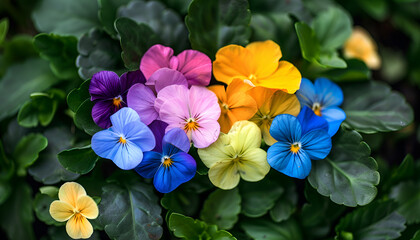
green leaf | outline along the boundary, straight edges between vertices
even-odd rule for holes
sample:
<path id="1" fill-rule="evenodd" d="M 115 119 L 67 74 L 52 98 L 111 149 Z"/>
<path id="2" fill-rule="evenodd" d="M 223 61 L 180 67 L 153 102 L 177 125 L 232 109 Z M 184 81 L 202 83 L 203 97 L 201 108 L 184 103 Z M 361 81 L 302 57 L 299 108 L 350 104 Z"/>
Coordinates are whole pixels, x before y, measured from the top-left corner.
<path id="1" fill-rule="evenodd" d="M 242 213 L 249 217 L 258 217 L 262 216 L 268 212 L 272 208 L 273 208 L 276 202 L 280 197 L 285 190 L 276 182 L 266 178 L 261 181 L 257 182 L 244 182 L 240 186 L 241 193 L 242 199 Z"/>
<path id="2" fill-rule="evenodd" d="M 189 189 L 186 189 L 181 186 L 181 189 L 176 189 L 170 193 L 166 193 L 161 200 L 161 204 L 164 208 L 168 210 L 186 215 L 194 215 L 197 211 L 200 205 L 200 200 L 197 193 Z"/>
<path id="3" fill-rule="evenodd" d="M 117 33 L 114 27 L 114 21 L 116 20 L 117 16 L 117 11 L 120 6 L 127 4 L 131 1 L 129 0 L 98 0 L 99 8 L 99 19 L 101 22 L 104 29 L 108 34 L 112 36 L 116 36 L 118 34 Z"/>
<path id="4" fill-rule="evenodd" d="M 118 179 L 118 183 L 112 183 L 105 185 L 102 189 L 103 193 L 101 197 L 102 199 L 99 205 L 100 214 L 99 219 L 109 237 L 113 239 L 119 239 L 123 240 L 127 239 L 134 240 L 159 239 L 163 235 L 162 225 L 161 209 L 158 203 L 158 198 L 154 195 L 152 185 L 141 183 L 139 177 L 135 175 L 130 175 L 125 173 L 122 177 Z"/>
<path id="5" fill-rule="evenodd" d="M 148 25 L 144 24 L 138 24 L 134 21 L 130 19 L 126 18 L 120 18 L 116 20 L 115 25 L 117 31 L 121 37 L 121 47 L 123 51 L 121 55 L 126 67 L 131 70 L 135 70 L 139 68 L 141 58 L 146 51 L 153 45 L 159 42 L 158 38 L 153 31 Z"/>
<path id="6" fill-rule="evenodd" d="M 414 235 L 412 239 L 410 240 L 420 240 L 420 230 L 418 230 Z"/>
<path id="7" fill-rule="evenodd" d="M 352 32 L 352 22 L 351 18 L 347 12 L 340 9 L 336 7 L 331 7 L 326 10 L 319 13 L 312 23 L 312 27 L 323 51 L 335 50 L 343 45 L 350 36 Z"/>
<path id="8" fill-rule="evenodd" d="M 52 197 L 45 194 L 37 193 L 34 200 L 33 205 L 34 211 L 38 219 L 48 225 L 62 226 L 66 224 L 64 223 L 58 222 L 52 218 L 49 212 L 49 209 L 52 202 L 57 199 Z"/>
<path id="9" fill-rule="evenodd" d="M 332 69 L 326 72 L 323 72 L 322 75 L 336 82 L 348 82 L 363 81 L 367 80 L 371 78 L 371 73 L 369 69 L 363 61 L 355 59 L 350 59 L 346 61 L 347 67 L 346 69 Z"/>
<path id="10" fill-rule="evenodd" d="M 298 197 L 295 186 L 293 182 L 290 182 L 286 190 L 277 201 L 273 208 L 270 211 L 270 215 L 273 221 L 278 222 L 280 222 L 289 219 L 289 218 L 295 211 L 297 207 L 297 203 Z"/>
<path id="11" fill-rule="evenodd" d="M 0 46 L 2 45 L 6 37 L 8 31 L 9 25 L 9 20 L 6 18 L 4 18 L 0 20 Z"/>
<path id="12" fill-rule="evenodd" d="M 58 198 L 58 196 L 59 188 L 55 186 L 43 186 L 42 188 L 41 186 L 39 190 L 41 194 L 47 195 L 51 197 L 52 198 Z"/>
<path id="13" fill-rule="evenodd" d="M 190 4 L 192 0 L 161 0 L 159 1 L 166 3 L 164 4 L 170 8 L 174 9 L 180 14 L 184 16 L 186 13 L 187 15 L 189 4 Z"/>
<path id="14" fill-rule="evenodd" d="M 68 94 L 67 98 L 67 102 L 69 107 L 73 112 L 77 112 L 78 109 L 85 100 L 90 98 L 89 90 L 90 80 L 86 80 L 81 84 L 79 88 L 75 89 L 74 89 Z"/>
<path id="15" fill-rule="evenodd" d="M 385 19 L 388 15 L 388 2 L 383 0 L 372 0 L 368 1 L 362 0 L 358 0 L 356 1 L 360 8 L 362 9 L 373 18 L 378 21 L 384 21 Z"/>
<path id="16" fill-rule="evenodd" d="M 0 180 L 0 205 L 4 203 L 9 197 L 12 191 L 12 187 L 10 183 L 6 180 Z"/>
<path id="17" fill-rule="evenodd" d="M 176 237 L 188 240 L 202 240 L 206 239 L 219 240 L 236 240 L 236 238 L 232 236 L 229 232 L 222 230 L 218 230 L 216 225 L 207 225 L 204 221 L 195 220 L 192 218 L 176 213 L 172 213 L 169 218 L 169 229 L 174 232 L 174 234 Z"/>
<path id="18" fill-rule="evenodd" d="M 85 147 L 78 148 L 74 148 L 67 150 L 62 151 L 58 154 L 58 158 L 62 166 L 66 169 L 72 172 L 80 174 L 85 174 L 91 171 L 94 167 L 99 158 L 93 151 L 89 145 Z"/>
<path id="19" fill-rule="evenodd" d="M 167 9 L 162 3 L 155 1 L 146 2 L 146 1 L 137 0 L 131 2 L 127 5 L 123 6 L 118 9 L 118 16 L 120 17 L 129 18 L 140 24 L 142 23 L 148 25 L 160 39 L 162 44 L 166 46 L 171 46 L 176 52 L 180 52 L 188 48 L 188 33 L 183 21 L 179 15 L 171 9 Z M 137 69 L 139 64 L 137 63 Z"/>
<path id="20" fill-rule="evenodd" d="M 39 58 L 39 54 L 35 49 L 33 45 L 32 36 L 28 35 L 16 35 L 11 39 L 3 43 L 3 47 L 4 51 L 1 59 L 0 70 L 0 77 L 4 75 L 5 73 L 12 65 L 22 63 L 27 60 L 31 58 Z"/>
<path id="21" fill-rule="evenodd" d="M 22 176 L 26 175 L 26 169 L 34 163 L 38 158 L 39 153 L 46 148 L 48 144 L 48 140 L 41 134 L 36 134 L 32 133 L 22 138 L 16 147 L 13 155 L 16 161 L 17 167 L 17 172 L 18 176 Z"/>
<path id="22" fill-rule="evenodd" d="M 185 21 L 189 32 L 189 38 L 193 48 L 206 54 L 213 60 L 218 49 L 229 44 L 247 45 L 251 32 L 249 25 L 251 16 L 247 0 L 216 0 L 212 1 L 202 0 L 194 0 L 190 5 Z"/>
<path id="23" fill-rule="evenodd" d="M 321 66 L 336 68 L 346 68 L 347 66 L 346 62 L 337 55 L 339 54 L 335 51 L 330 51 L 328 52 L 321 52 L 319 56 L 319 60 L 318 61 Z"/>
<path id="24" fill-rule="evenodd" d="M 89 31 L 91 28 L 99 26 L 98 13 L 98 6 L 97 1 L 89 0 L 74 0 L 70 1 L 64 0 L 42 0 L 36 9 L 32 12 L 32 19 L 37 29 L 41 32 L 54 33 L 62 35 L 72 35 L 78 38 L 83 34 Z"/>
<path id="25" fill-rule="evenodd" d="M 385 202 L 381 203 L 374 203 L 354 211 L 350 213 L 341 219 L 335 230 L 337 235 L 335 239 L 340 240 L 347 240 L 346 236 L 351 235 L 354 237 L 351 239 L 364 240 L 387 239 L 391 240 L 399 237 L 401 232 L 405 229 L 405 219 L 394 210 L 395 208 L 391 202 Z"/>
<path id="26" fill-rule="evenodd" d="M 263 0 L 265 1 L 257 0 L 249 0 L 250 8 L 254 18 L 254 13 L 261 13 L 266 15 L 270 15 L 274 13 L 279 14 L 277 13 L 290 15 L 291 14 L 301 20 L 310 20 L 311 17 L 310 14 L 305 7 L 303 1 L 301 0 L 287 1 L 289 0 Z"/>
<path id="27" fill-rule="evenodd" d="M 90 99 L 86 99 L 80 106 L 76 111 L 74 121 L 77 127 L 84 130 L 87 134 L 92 135 L 101 130 L 103 130 L 101 128 L 94 123 L 91 112 L 94 104 Z"/>
<path id="28" fill-rule="evenodd" d="M 97 29 L 93 29 L 82 36 L 79 41 L 78 45 L 78 49 L 79 55 L 76 60 L 76 65 L 79 69 L 79 76 L 83 79 L 89 79 L 97 72 L 105 70 L 114 71 L 118 73 L 124 68 L 123 64 L 121 60 L 121 49 L 118 41 L 111 38 L 105 33 Z"/>
<path id="29" fill-rule="evenodd" d="M 30 186 L 25 182 L 18 178 L 14 183 L 18 187 L 14 187 L 11 195 L 6 202 L 3 203 L 0 207 L 0 212 L 2 213 L 0 216 L 0 225 L 7 235 L 9 239 L 21 239 L 30 240 L 35 239 L 32 224 L 34 220 L 32 209 L 32 192 Z"/>
<path id="30" fill-rule="evenodd" d="M 213 224 L 217 225 L 221 229 L 231 229 L 235 224 L 238 220 L 238 216 L 241 211 L 241 197 L 238 188 L 228 191 L 219 189 L 211 193 L 205 201 L 202 210 L 200 214 L 200 218 L 204 221 L 209 224 Z"/>
<path id="31" fill-rule="evenodd" d="M 48 139 L 49 144 L 45 151 L 41 153 L 38 160 L 28 169 L 28 173 L 33 176 L 35 180 L 41 182 L 45 184 L 53 184 L 57 183 L 61 181 L 69 181 L 74 180 L 80 176 L 63 168 L 59 162 L 57 158 L 57 154 L 62 151 L 69 148 L 72 142 L 72 133 L 70 132 L 70 128 L 58 127 L 54 127 L 56 128 L 51 128 L 44 132 L 44 136 Z"/>
<path id="32" fill-rule="evenodd" d="M 376 185 L 379 184 L 380 176 L 377 170 L 378 167 L 376 161 L 370 157 L 370 148 L 362 139 L 361 135 L 355 131 L 349 131 L 341 129 L 333 138 L 333 146 L 330 154 L 326 159 L 312 162 L 313 166 L 308 179 L 310 183 L 321 195 L 329 197 L 335 203 L 354 207 L 358 205 L 365 205 L 371 202 L 375 197 L 377 193 Z"/>
<path id="33" fill-rule="evenodd" d="M 413 157 L 409 154 L 404 158 L 404 159 L 400 165 L 399 164 L 398 168 L 394 169 L 391 175 L 386 181 L 384 184 L 383 188 L 387 190 L 388 190 L 395 184 L 405 180 L 408 180 L 415 176 L 416 172 L 416 166 L 415 166 Z"/>
<path id="34" fill-rule="evenodd" d="M 303 239 L 301 232 L 296 222 L 293 220 L 284 221 L 280 223 L 274 223 L 270 221 L 262 219 L 248 219 L 243 221 L 242 221 L 240 225 L 243 230 L 250 236 L 254 239 L 258 240 L 262 239 L 267 240 L 299 240 Z"/>
<path id="35" fill-rule="evenodd" d="M 63 79 L 78 79 L 77 69 L 75 65 L 76 57 L 78 56 L 77 47 L 77 38 L 70 36 L 62 36 L 54 34 L 49 34 L 41 33 L 34 37 L 34 45 L 37 50 L 42 58 L 50 62 L 50 67 L 52 71 L 58 78 Z"/>
<path id="36" fill-rule="evenodd" d="M 299 41 L 302 54 L 302 57 L 310 62 L 317 62 L 319 57 L 320 51 L 320 45 L 315 33 L 306 23 L 302 22 L 299 22 L 295 23 L 295 28 Z"/>
<path id="37" fill-rule="evenodd" d="M 413 111 L 411 107 L 400 93 L 391 90 L 389 86 L 384 83 L 374 81 L 365 83 L 355 84 L 343 87 L 344 99 L 342 107 L 348 117 L 344 121 L 357 131 L 365 133 L 370 133 L 394 131 L 398 130 L 406 126 L 413 121 Z"/>
<path id="38" fill-rule="evenodd" d="M 54 76 L 49 68 L 48 63 L 41 59 L 29 59 L 22 63 L 13 65 L 9 68 L 4 76 L 0 81 L 0 102 L 2 103 L 0 109 L 0 120 L 1 120 L 16 113 L 26 100 L 28 100 L 30 94 L 33 92 L 43 91 L 59 81 Z"/>
<path id="39" fill-rule="evenodd" d="M 389 197 L 392 199 L 396 200 L 399 204 L 397 211 L 399 213 L 405 218 L 408 224 L 420 223 L 420 184 L 416 182 L 410 181 L 405 181 L 407 182 L 402 182 L 392 188 Z"/>

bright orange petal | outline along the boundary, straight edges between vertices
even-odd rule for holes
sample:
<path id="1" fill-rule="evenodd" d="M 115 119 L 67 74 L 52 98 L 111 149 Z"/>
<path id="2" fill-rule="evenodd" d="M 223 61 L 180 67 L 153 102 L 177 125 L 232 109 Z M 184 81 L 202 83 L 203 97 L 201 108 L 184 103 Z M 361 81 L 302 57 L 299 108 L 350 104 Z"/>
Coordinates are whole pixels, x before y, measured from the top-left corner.
<path id="1" fill-rule="evenodd" d="M 228 112 L 230 111 L 225 111 L 225 112 L 221 114 L 218 121 L 220 125 L 220 131 L 224 133 L 228 133 L 231 127 L 236 120 L 236 119 L 232 119 L 232 117 L 234 118 L 234 116 L 230 116 L 232 114 Z"/>
<path id="2" fill-rule="evenodd" d="M 93 233 L 93 228 L 91 224 L 85 217 L 80 214 L 76 214 L 67 222 L 66 227 L 67 234 L 72 238 L 75 239 L 86 239 L 90 237 Z"/>
<path id="3" fill-rule="evenodd" d="M 272 75 L 276 70 L 278 66 L 278 63 L 282 55 L 279 45 L 274 42 L 270 40 L 259 42 L 254 42 L 247 45 L 246 48 L 252 53 L 254 62 L 253 69 L 251 69 L 252 73 L 255 74 L 257 78 L 263 78 Z"/>
<path id="4" fill-rule="evenodd" d="M 99 213 L 98 208 L 96 203 L 91 197 L 87 196 L 81 196 L 77 201 L 77 208 L 80 213 L 81 214 L 85 217 L 91 219 L 96 219 Z"/>
<path id="5" fill-rule="evenodd" d="M 267 100 L 273 95 L 276 90 L 271 89 L 262 87 L 255 87 L 250 90 L 246 93 L 249 95 L 254 99 L 257 105 L 257 108 L 260 109 Z"/>
<path id="6" fill-rule="evenodd" d="M 300 87 L 301 78 L 301 74 L 297 68 L 292 64 L 286 61 L 280 61 L 277 70 L 271 75 L 264 78 L 258 78 L 258 84 L 261 86 L 274 89 L 283 89 L 290 93 L 295 93 Z"/>
<path id="7" fill-rule="evenodd" d="M 234 79 L 228 86 L 226 90 L 226 94 L 228 99 L 235 94 L 240 93 L 244 93 L 253 88 L 252 86 L 246 83 L 242 80 L 238 79 Z"/>
<path id="8" fill-rule="evenodd" d="M 225 87 L 221 85 L 214 85 L 212 86 L 207 87 L 207 88 L 216 94 L 216 95 L 219 100 L 219 102 L 223 103 L 227 102 L 227 98 L 226 94 Z"/>
<path id="9" fill-rule="evenodd" d="M 66 202 L 75 207 L 76 207 L 76 203 L 78 198 L 86 195 L 86 192 L 84 188 L 79 184 L 75 182 L 67 182 L 60 187 L 59 192 L 59 199 L 62 201 Z"/>
<path id="10" fill-rule="evenodd" d="M 50 214 L 53 219 L 59 222 L 62 222 L 66 221 L 71 218 L 74 214 L 74 207 L 69 204 L 69 203 L 57 200 L 56 200 L 51 203 L 49 211 Z"/>
<path id="11" fill-rule="evenodd" d="M 216 59 L 213 63 L 213 73 L 216 79 L 227 84 L 231 83 L 233 79 L 247 79 L 252 72 L 250 71 L 254 62 L 252 55 L 248 50 L 241 46 L 237 45 L 228 45 L 218 50 L 216 54 Z"/>
<path id="12" fill-rule="evenodd" d="M 252 97 L 245 93 L 238 93 L 229 98 L 229 102 L 228 102 L 230 110 L 231 113 L 235 116 L 236 120 L 236 121 L 243 120 L 247 120 L 251 118 L 251 117 L 255 115 L 258 109 L 255 101 Z"/>
<path id="13" fill-rule="evenodd" d="M 280 114 L 290 114 L 296 116 L 299 114 L 300 110 L 300 104 L 298 98 L 293 94 L 288 94 L 284 92 L 279 90 L 280 91 L 276 91 L 271 99 L 271 103 L 270 114 L 273 118 L 274 117 Z"/>

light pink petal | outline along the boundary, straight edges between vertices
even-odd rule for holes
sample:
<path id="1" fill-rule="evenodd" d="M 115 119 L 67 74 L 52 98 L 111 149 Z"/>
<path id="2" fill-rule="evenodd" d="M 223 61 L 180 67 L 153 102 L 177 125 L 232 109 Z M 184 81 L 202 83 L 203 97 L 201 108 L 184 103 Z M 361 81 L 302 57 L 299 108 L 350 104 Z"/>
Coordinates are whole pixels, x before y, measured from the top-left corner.
<path id="1" fill-rule="evenodd" d="M 152 90 L 146 86 L 140 83 L 139 83 L 132 86 L 129 90 L 127 96 L 128 107 L 132 108 L 137 112 L 140 117 L 140 120 L 147 125 L 158 118 L 158 114 L 154 107 L 154 103 L 156 98 Z"/>
<path id="2" fill-rule="evenodd" d="M 189 96 L 190 110 L 192 117 L 197 118 L 197 117 L 202 119 L 211 120 L 218 120 L 221 113 L 221 110 L 218 103 L 218 99 L 216 95 L 211 91 L 204 87 L 196 86 L 191 86 Z"/>
<path id="3" fill-rule="evenodd" d="M 171 101 L 168 101 L 163 104 L 160 109 L 159 115 L 162 121 L 166 122 L 169 126 L 165 130 L 168 131 L 173 128 L 178 127 L 183 129 L 185 124 L 185 120 L 189 118 L 189 114 L 188 107 L 187 103 L 182 100 L 182 98 L 172 98 Z"/>
<path id="4" fill-rule="evenodd" d="M 197 122 L 199 126 L 198 130 L 192 131 L 191 137 L 193 143 L 195 147 L 200 148 L 205 148 L 212 144 L 213 143 L 218 139 L 220 132 L 220 126 L 217 120 L 210 120 L 204 119 Z"/>
<path id="5" fill-rule="evenodd" d="M 162 68 L 156 71 L 150 76 L 149 81 L 155 83 L 155 88 L 156 92 L 158 92 L 164 88 L 171 85 L 183 85 L 188 88 L 188 83 L 186 79 L 182 73 L 176 70 L 171 69 L 167 68 Z"/>
<path id="6" fill-rule="evenodd" d="M 144 55 L 141 60 L 140 69 L 146 78 L 147 80 L 147 85 L 154 85 L 154 83 L 150 83 L 149 80 L 150 76 L 157 70 L 164 67 L 176 69 L 178 65 L 178 61 L 176 57 L 173 56 L 173 52 L 172 48 L 163 46 L 163 45 L 158 44 L 151 47 Z"/>
<path id="7" fill-rule="evenodd" d="M 157 95 L 156 102 L 155 100 L 154 107 L 159 114 L 161 106 L 166 102 L 174 98 L 177 98 L 181 100 L 185 103 L 186 107 L 188 107 L 188 99 L 189 91 L 187 87 L 182 85 L 172 85 L 161 89 Z"/>
<path id="8" fill-rule="evenodd" d="M 205 54 L 195 50 L 186 50 L 182 52 L 177 56 L 179 63 L 177 70 L 184 74 L 189 84 L 189 86 L 193 85 L 197 85 L 206 86 L 208 85 L 211 79 L 211 75 L 212 65 L 210 58 Z"/>

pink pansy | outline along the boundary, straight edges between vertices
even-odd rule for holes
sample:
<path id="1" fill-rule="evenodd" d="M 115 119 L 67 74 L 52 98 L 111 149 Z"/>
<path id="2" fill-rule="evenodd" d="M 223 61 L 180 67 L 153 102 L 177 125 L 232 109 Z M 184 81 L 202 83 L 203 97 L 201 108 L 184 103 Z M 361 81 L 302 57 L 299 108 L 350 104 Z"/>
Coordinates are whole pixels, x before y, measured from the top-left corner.
<path id="1" fill-rule="evenodd" d="M 160 91 L 155 102 L 155 107 L 159 113 L 160 119 L 168 124 L 166 131 L 175 128 L 181 128 L 186 132 L 189 138 L 197 148 L 205 148 L 217 140 L 220 132 L 220 126 L 217 121 L 221 112 L 216 95 L 212 92 L 204 87 L 198 86 L 192 86 L 189 90 L 186 86 L 180 85 L 171 85 Z"/>
<path id="2" fill-rule="evenodd" d="M 144 55 L 141 60 L 140 68 L 147 80 L 146 85 L 155 85 L 155 80 L 150 77 L 159 69 L 164 68 L 168 68 L 176 70 L 182 73 L 185 77 L 189 86 L 196 85 L 207 86 L 211 79 L 211 74 L 212 66 L 210 58 L 201 52 L 194 50 L 185 50 L 175 57 L 172 48 L 158 44 L 151 47 Z"/>

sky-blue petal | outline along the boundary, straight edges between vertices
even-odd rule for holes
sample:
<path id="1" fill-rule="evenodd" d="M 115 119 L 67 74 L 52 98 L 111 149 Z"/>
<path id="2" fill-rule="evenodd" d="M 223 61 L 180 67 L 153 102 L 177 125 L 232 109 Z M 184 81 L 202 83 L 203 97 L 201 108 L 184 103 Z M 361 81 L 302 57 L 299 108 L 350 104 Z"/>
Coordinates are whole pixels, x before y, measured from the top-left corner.
<path id="1" fill-rule="evenodd" d="M 342 104 L 343 100 L 343 93 L 340 87 L 336 84 L 326 78 L 317 78 L 315 81 L 315 87 L 319 102 L 320 102 L 321 106 L 321 107 L 325 107 L 338 106 Z"/>
<path id="2" fill-rule="evenodd" d="M 110 117 L 114 131 L 119 133 L 123 133 L 123 130 L 124 126 L 131 122 L 139 122 L 140 118 L 136 112 L 132 109 L 127 107 L 124 107 Z"/>
<path id="3" fill-rule="evenodd" d="M 328 131 L 329 125 L 328 127 L 328 122 L 322 117 L 316 115 L 311 109 L 306 106 L 304 106 L 301 110 L 301 111 L 297 117 L 301 125 L 302 131 L 302 135 L 303 135 L 312 130 L 320 128 L 321 129 L 325 129 L 323 130 Z"/>
<path id="4" fill-rule="evenodd" d="M 142 161 L 135 169 L 136 172 L 140 175 L 145 178 L 153 178 L 159 167 L 161 166 L 162 162 L 162 154 L 157 152 L 150 151 L 148 152 L 144 152 L 143 160 Z"/>
<path id="5" fill-rule="evenodd" d="M 328 132 L 331 137 L 334 136 L 340 127 L 341 123 L 346 119 L 346 115 L 344 111 L 338 107 L 329 107 L 321 110 L 322 117 L 327 121 L 329 125 L 329 129 Z"/>
<path id="6" fill-rule="evenodd" d="M 332 146 L 331 138 L 328 133 L 325 130 L 321 129 L 318 129 L 311 131 L 304 135 L 301 139 L 302 148 L 308 155 L 312 160 L 319 160 L 324 159 L 327 157 L 331 150 Z"/>
<path id="7" fill-rule="evenodd" d="M 119 133 L 115 133 L 111 128 L 109 129 L 100 131 L 94 134 L 91 140 L 91 147 L 94 152 L 99 156 L 103 158 L 109 159 L 113 159 L 119 147 L 119 145 L 118 141 L 120 137 Z"/>
<path id="8" fill-rule="evenodd" d="M 289 114 L 283 114 L 276 116 L 273 120 L 270 129 L 270 135 L 275 139 L 278 141 L 283 142 L 287 142 L 291 143 L 295 142 L 299 140 L 301 136 L 301 125 L 296 117 Z"/>
<path id="9" fill-rule="evenodd" d="M 183 130 L 179 128 L 173 128 L 166 133 L 163 138 L 162 145 L 163 149 L 163 153 L 166 155 L 172 155 L 180 151 L 180 150 L 184 152 L 189 153 L 188 152 L 190 148 L 190 142 L 188 137 L 184 130 Z"/>
<path id="10" fill-rule="evenodd" d="M 139 165 L 143 158 L 143 152 L 138 146 L 128 141 L 124 144 L 119 143 L 118 146 L 119 146 L 117 151 L 113 159 L 111 159 L 118 167 L 124 170 L 129 170 L 133 169 L 137 166 Z"/>
<path id="11" fill-rule="evenodd" d="M 317 101 L 317 97 L 315 87 L 313 83 L 308 79 L 304 78 L 302 78 L 300 88 L 296 93 L 297 98 L 298 98 L 301 105 L 303 106 L 307 106 L 311 108 L 312 108 L 313 104 L 313 103 Z"/>
<path id="12" fill-rule="evenodd" d="M 171 166 L 167 167 L 161 166 L 156 173 L 154 179 L 154 185 L 157 190 L 162 193 L 168 193 L 172 191 L 182 184 L 190 180 L 194 177 L 196 170 L 196 163 L 194 159 L 188 154 L 183 152 L 179 152 L 171 157 L 174 162 Z"/>
<path id="13" fill-rule="evenodd" d="M 130 122 L 123 127 L 123 134 L 127 141 L 135 145 L 143 151 L 148 151 L 152 150 L 155 146 L 155 138 L 151 130 L 143 123 L 139 121 L 135 121 L 137 122 Z"/>

